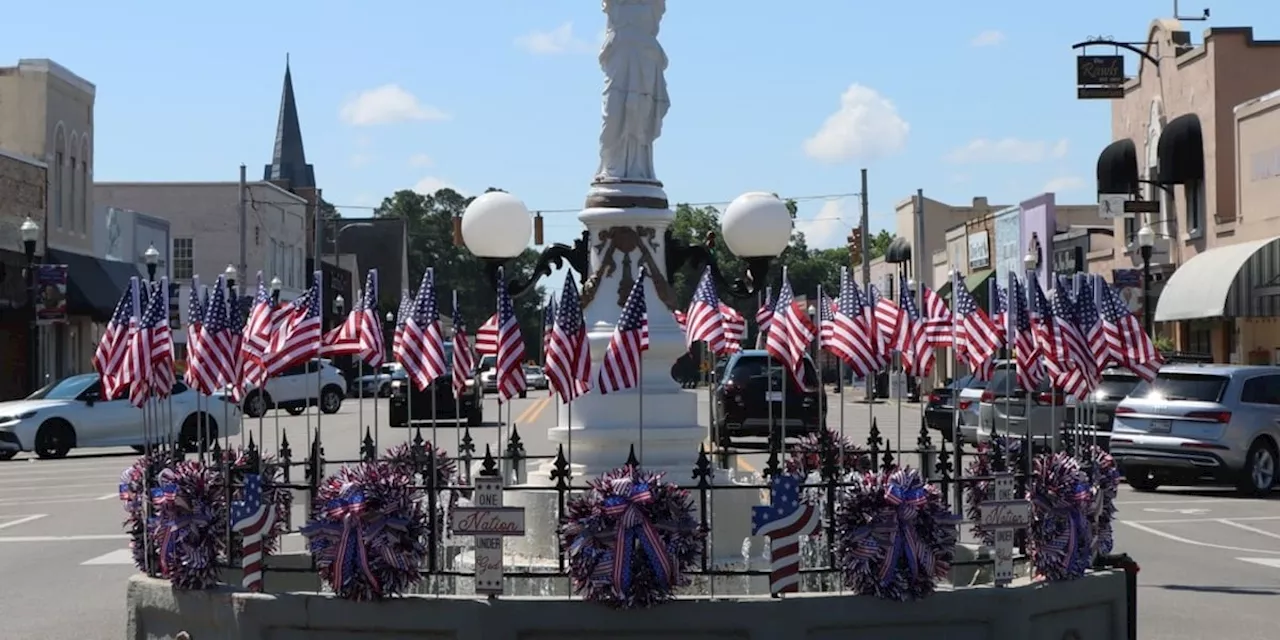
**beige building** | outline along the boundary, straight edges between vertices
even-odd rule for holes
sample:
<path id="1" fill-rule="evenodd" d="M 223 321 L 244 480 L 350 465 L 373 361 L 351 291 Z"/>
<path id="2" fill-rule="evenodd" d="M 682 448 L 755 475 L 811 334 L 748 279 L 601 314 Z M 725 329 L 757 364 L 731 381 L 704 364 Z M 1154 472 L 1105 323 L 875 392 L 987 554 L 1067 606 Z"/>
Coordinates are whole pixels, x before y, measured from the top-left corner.
<path id="1" fill-rule="evenodd" d="M 1172 339 L 1179 350 L 1212 354 L 1216 361 L 1274 360 L 1270 349 L 1280 345 L 1280 333 L 1273 322 L 1278 307 L 1266 288 L 1280 267 L 1280 252 L 1273 239 L 1280 235 L 1280 224 L 1267 212 L 1275 203 L 1267 198 L 1268 151 L 1279 139 L 1265 134 L 1279 126 L 1262 96 L 1280 88 L 1280 42 L 1256 40 L 1251 28 L 1215 28 L 1207 30 L 1198 45 L 1177 20 L 1153 20 L 1146 33 L 1148 59 L 1140 59 L 1137 74 L 1124 84 L 1124 96 L 1112 104 L 1112 142 L 1100 152 L 1097 169 L 1098 193 L 1159 202 L 1159 213 L 1115 218 L 1113 243 L 1092 242 L 1088 256 L 1090 270 L 1109 275 L 1113 269 L 1141 269 L 1142 259 L 1135 233 L 1146 224 L 1154 233 L 1151 262 L 1152 311 L 1158 332 Z"/>
<path id="2" fill-rule="evenodd" d="M 240 187 L 238 182 L 212 182 L 96 183 L 95 190 L 96 205 L 141 211 L 169 222 L 171 245 L 168 249 L 170 277 L 185 287 L 190 284 L 193 275 L 199 275 L 202 284 L 211 284 L 232 264 L 239 263 L 241 236 L 239 221 Z M 278 276 L 283 284 L 281 299 L 290 301 L 310 285 L 306 267 L 306 235 L 307 199 L 268 182 L 251 182 L 246 187 L 246 273 L 241 274 L 242 283 L 256 288 L 256 273 L 261 270 L 266 281 Z"/>

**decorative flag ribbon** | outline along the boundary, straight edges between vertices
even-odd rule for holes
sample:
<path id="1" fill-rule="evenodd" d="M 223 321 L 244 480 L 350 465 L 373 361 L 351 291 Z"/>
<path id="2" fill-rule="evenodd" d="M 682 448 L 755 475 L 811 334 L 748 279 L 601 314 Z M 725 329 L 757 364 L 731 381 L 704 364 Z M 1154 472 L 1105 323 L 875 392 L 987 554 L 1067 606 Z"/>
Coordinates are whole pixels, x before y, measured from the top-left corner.
<path id="1" fill-rule="evenodd" d="M 620 597 L 624 597 L 631 587 L 631 553 L 637 542 L 661 585 L 672 586 L 674 577 L 673 561 L 657 529 L 645 514 L 643 507 L 654 502 L 654 496 L 648 483 L 635 483 L 626 478 L 613 481 L 614 495 L 605 498 L 601 510 L 603 514 L 618 518 L 613 548 L 601 555 L 597 567 L 596 578 L 604 578 L 602 569 L 611 568 L 608 577 L 615 591 Z"/>
<path id="2" fill-rule="evenodd" d="M 930 554 L 922 545 L 916 533 L 916 526 L 920 508 L 926 504 L 928 495 L 923 485 L 910 488 L 895 484 L 887 488 L 884 498 L 891 506 L 883 510 L 882 531 L 888 536 L 884 543 L 888 550 L 879 572 L 880 581 L 886 585 L 893 581 L 895 572 L 900 560 L 906 560 L 908 572 L 913 576 L 919 571 L 921 566 L 931 564 Z"/>
<path id="3" fill-rule="evenodd" d="M 1050 519 L 1056 523 L 1054 530 L 1055 534 L 1044 546 L 1061 557 L 1061 567 L 1071 573 L 1080 562 L 1079 553 L 1081 542 L 1089 543 L 1091 532 L 1084 510 L 1093 502 L 1089 485 L 1077 483 L 1066 496 L 1054 493 L 1036 499 L 1050 515 Z M 1092 559 L 1085 559 L 1086 565 Z"/>
<path id="4" fill-rule="evenodd" d="M 356 492 L 334 500 L 327 504 L 323 514 L 330 520 L 313 522 L 303 527 L 302 534 L 309 538 L 321 537 L 334 548 L 335 556 L 328 570 L 331 585 L 337 591 L 358 575 L 365 580 L 374 594 L 381 595 L 382 591 L 379 580 L 375 576 L 369 561 L 370 546 L 375 547 L 374 552 L 393 566 L 403 569 L 409 566 L 407 559 L 387 546 L 381 538 L 385 529 L 407 530 L 408 522 L 383 516 L 367 510 L 363 494 Z"/>
<path id="5" fill-rule="evenodd" d="M 161 575 L 170 575 L 170 564 L 177 554 L 177 548 L 194 528 L 210 524 L 213 519 L 206 513 L 194 513 L 187 501 L 177 495 L 177 485 L 167 484 L 152 490 L 153 503 L 158 507 L 169 504 L 185 514 L 172 518 L 163 518 L 159 519 L 160 540 L 158 545 Z M 201 554 L 192 554 L 188 557 L 195 568 L 205 568 L 208 564 L 206 558 Z"/>

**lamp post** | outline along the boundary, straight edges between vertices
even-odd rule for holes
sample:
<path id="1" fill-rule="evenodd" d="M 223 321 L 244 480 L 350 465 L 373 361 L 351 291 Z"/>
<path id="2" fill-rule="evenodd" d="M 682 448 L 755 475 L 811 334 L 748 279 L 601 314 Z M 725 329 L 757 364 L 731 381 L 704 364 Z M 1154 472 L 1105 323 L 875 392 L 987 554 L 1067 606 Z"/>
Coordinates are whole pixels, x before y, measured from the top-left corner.
<path id="1" fill-rule="evenodd" d="M 1143 290 L 1142 294 L 1144 330 L 1149 336 L 1153 335 L 1153 316 L 1150 301 L 1150 285 L 1151 281 L 1150 266 L 1155 238 L 1155 234 L 1153 230 L 1148 224 L 1144 224 L 1136 234 L 1142 265 L 1143 277 L 1142 284 Z"/>
<path id="2" fill-rule="evenodd" d="M 144 261 L 146 266 L 149 282 L 154 282 L 160 255 L 152 243 L 143 254 Z"/>
<path id="3" fill-rule="evenodd" d="M 344 313 L 345 305 L 345 299 L 340 293 L 333 299 L 333 311 L 335 317 L 339 317 Z"/>
<path id="4" fill-rule="evenodd" d="M 385 321 L 384 336 L 384 347 L 389 353 L 393 346 L 393 339 L 397 317 L 395 313 L 388 311 L 384 317 Z"/>
<path id="5" fill-rule="evenodd" d="M 26 259 L 25 280 L 29 323 L 28 358 L 27 367 L 31 393 L 40 387 L 39 380 L 39 374 L 38 317 L 36 307 L 36 263 L 35 252 L 40 233 L 40 226 L 28 216 L 19 227 L 24 253 Z"/>
<path id="6" fill-rule="evenodd" d="M 271 300 L 273 308 L 279 305 L 280 301 L 280 295 L 283 283 L 277 276 L 273 276 L 269 283 L 271 294 Z"/>

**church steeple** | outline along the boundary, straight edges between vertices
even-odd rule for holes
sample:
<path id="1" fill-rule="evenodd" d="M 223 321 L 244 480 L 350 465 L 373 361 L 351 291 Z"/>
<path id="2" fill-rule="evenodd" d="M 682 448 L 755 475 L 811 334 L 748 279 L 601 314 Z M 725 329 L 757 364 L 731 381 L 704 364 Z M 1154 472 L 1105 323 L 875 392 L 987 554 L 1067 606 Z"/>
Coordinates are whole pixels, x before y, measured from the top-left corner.
<path id="1" fill-rule="evenodd" d="M 264 180 L 286 182 L 289 189 L 315 188 L 316 184 L 313 167 L 306 160 L 294 93 L 288 56 L 286 58 L 286 66 L 275 141 L 272 162 L 265 167 Z"/>

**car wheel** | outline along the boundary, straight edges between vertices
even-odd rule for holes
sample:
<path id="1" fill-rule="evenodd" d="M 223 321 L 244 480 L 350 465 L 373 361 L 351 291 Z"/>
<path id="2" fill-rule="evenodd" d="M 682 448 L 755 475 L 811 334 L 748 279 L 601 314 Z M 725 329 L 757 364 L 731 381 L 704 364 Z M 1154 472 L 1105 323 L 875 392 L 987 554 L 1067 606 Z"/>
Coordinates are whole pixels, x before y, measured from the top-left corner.
<path id="1" fill-rule="evenodd" d="M 322 388 L 320 399 L 320 410 L 325 414 L 333 414 L 338 412 L 341 406 L 343 394 L 339 388 L 335 386 L 330 386 Z"/>
<path id="2" fill-rule="evenodd" d="M 253 418 L 257 418 L 264 415 L 269 405 L 269 397 L 264 391 L 258 390 L 253 392 L 244 400 L 243 407 L 243 411 L 247 417 Z"/>
<path id="3" fill-rule="evenodd" d="M 731 447 L 732 443 L 727 427 L 727 425 L 719 421 L 715 423 L 714 430 L 714 440 L 717 446 L 723 449 Z"/>
<path id="4" fill-rule="evenodd" d="M 467 415 L 467 422 L 468 426 L 475 427 L 482 425 L 483 421 L 483 408 L 477 405 L 470 410 Z"/>
<path id="5" fill-rule="evenodd" d="M 51 419 L 41 425 L 35 439 L 35 451 L 38 457 L 45 459 L 56 459 L 65 457 L 75 444 L 75 433 L 73 427 L 63 419 Z"/>
<path id="6" fill-rule="evenodd" d="M 218 435 L 218 426 L 216 420 L 210 415 L 201 412 L 189 415 L 183 423 L 179 438 L 183 453 L 195 453 L 200 451 L 202 442 L 206 450 L 210 447 Z M 201 420 L 202 415 L 204 416 L 203 425 L 204 435 L 202 440 L 201 433 L 202 429 Z"/>
<path id="7" fill-rule="evenodd" d="M 1141 492 L 1153 492 L 1157 490 L 1161 483 L 1157 480 L 1144 472 L 1142 472 L 1136 475 L 1127 473 L 1125 479 L 1127 484 L 1135 490 Z"/>
<path id="8" fill-rule="evenodd" d="M 17 455 L 18 451 L 14 450 L 5 450 L 0 452 L 0 461 L 7 461 L 13 459 Z"/>
<path id="9" fill-rule="evenodd" d="M 523 399 L 527 397 L 527 390 L 523 390 L 519 391 L 518 396 L 519 398 Z"/>
<path id="10" fill-rule="evenodd" d="M 1251 497 L 1262 497 L 1268 495 L 1276 483 L 1277 461 L 1277 454 L 1274 445 L 1268 440 L 1264 438 L 1258 438 L 1251 446 L 1247 455 L 1245 465 L 1241 472 L 1237 487 L 1242 494 Z"/>
<path id="11" fill-rule="evenodd" d="M 291 415 L 296 416 L 300 415 L 305 412 L 307 407 L 302 405 L 290 405 L 284 409 Z"/>

